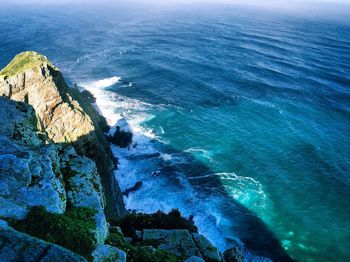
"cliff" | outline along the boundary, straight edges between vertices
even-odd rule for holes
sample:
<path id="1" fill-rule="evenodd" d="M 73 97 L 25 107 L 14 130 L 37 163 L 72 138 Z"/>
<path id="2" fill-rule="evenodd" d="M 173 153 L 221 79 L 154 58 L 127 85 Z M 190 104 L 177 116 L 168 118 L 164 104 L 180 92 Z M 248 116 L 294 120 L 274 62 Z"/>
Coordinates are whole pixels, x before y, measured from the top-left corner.
<path id="1" fill-rule="evenodd" d="M 109 216 L 121 216 L 125 214 L 125 209 L 122 200 L 122 196 L 118 185 L 113 177 L 113 157 L 108 143 L 103 133 L 103 127 L 104 119 L 97 114 L 86 98 L 74 89 L 68 87 L 65 82 L 59 69 L 52 64 L 46 57 L 35 52 L 25 52 L 16 56 L 5 68 L 0 71 L 0 96 L 4 96 L 16 101 L 21 101 L 27 103 L 33 107 L 38 121 L 38 131 L 42 133 L 48 142 L 66 144 L 74 146 L 78 154 L 89 157 L 97 163 L 98 169 L 101 176 L 107 202 L 106 213 Z"/>
<path id="2" fill-rule="evenodd" d="M 225 261 L 242 261 L 241 251 L 231 250 L 222 255 L 204 236 L 200 235 L 192 222 L 182 217 L 179 211 L 174 210 L 168 214 L 160 212 L 153 214 L 126 214 L 119 187 L 113 176 L 113 156 L 103 131 L 107 126 L 104 120 L 94 109 L 89 102 L 91 98 L 85 96 L 76 89 L 67 86 L 59 70 L 44 56 L 34 52 L 27 52 L 17 55 L 0 73 L 0 249 L 0 261 L 127 261 Z"/>

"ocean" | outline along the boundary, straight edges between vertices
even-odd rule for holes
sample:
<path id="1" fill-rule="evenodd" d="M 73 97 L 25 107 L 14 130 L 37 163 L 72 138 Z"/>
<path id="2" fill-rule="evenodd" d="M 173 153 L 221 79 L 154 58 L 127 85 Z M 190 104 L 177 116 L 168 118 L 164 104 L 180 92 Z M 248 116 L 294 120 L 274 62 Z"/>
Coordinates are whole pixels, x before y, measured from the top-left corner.
<path id="1" fill-rule="evenodd" d="M 96 104 L 111 126 L 121 125 L 133 132 L 133 145 L 126 149 L 111 147 L 120 163 L 115 175 L 123 191 L 139 181 L 143 182 L 142 189 L 123 198 L 127 209 L 143 212 L 167 211 L 177 207 L 184 216 L 193 215 L 200 232 L 207 237 L 222 251 L 234 245 L 241 245 L 246 248 L 246 261 L 263 261 L 264 256 L 280 262 L 286 254 L 299 261 L 350 261 L 350 138 L 350 21 L 302 16 L 249 8 L 215 5 L 211 6 L 188 6 L 160 9 L 143 6 L 134 7 L 124 6 L 109 8 L 81 6 L 21 6 L 0 8 L 0 67 L 4 66 L 20 51 L 33 50 L 44 54 L 61 69 L 67 82 L 89 90 L 96 98 Z"/>

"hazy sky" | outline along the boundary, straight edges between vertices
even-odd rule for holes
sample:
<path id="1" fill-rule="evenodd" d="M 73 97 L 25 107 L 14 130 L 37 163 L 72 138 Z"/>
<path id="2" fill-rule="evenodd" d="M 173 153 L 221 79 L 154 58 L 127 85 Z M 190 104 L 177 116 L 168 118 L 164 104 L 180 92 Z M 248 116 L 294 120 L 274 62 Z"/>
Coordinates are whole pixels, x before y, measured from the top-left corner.
<path id="1" fill-rule="evenodd" d="M 73 4 L 84 5 L 96 5 L 101 6 L 112 5 L 117 6 L 121 4 L 126 5 L 149 5 L 153 7 L 168 7 L 192 4 L 202 4 L 206 3 L 213 4 L 235 4 L 251 6 L 257 6 L 272 9 L 281 9 L 289 11 L 306 13 L 311 12 L 315 13 L 319 12 L 322 13 L 327 12 L 336 14 L 339 11 L 344 14 L 350 14 L 350 0 L 0 0 L 0 4 L 5 5 L 7 4 L 14 5 L 30 4 L 53 5 L 69 5 Z"/>
<path id="2" fill-rule="evenodd" d="M 245 4 L 264 5 L 273 4 L 284 5 L 310 3 L 318 3 L 341 4 L 350 4 L 350 0 L 278 0 L 218 0 L 128 0 L 124 1 L 118 0 L 0 0 L 1 3 L 33 3 L 54 4 L 65 3 L 63 4 L 72 3 L 118 3 L 125 2 L 123 3 L 132 2 L 137 2 L 158 4 L 162 5 L 171 3 L 173 4 L 177 4 L 206 3 L 204 2 L 211 3 L 224 3 Z"/>

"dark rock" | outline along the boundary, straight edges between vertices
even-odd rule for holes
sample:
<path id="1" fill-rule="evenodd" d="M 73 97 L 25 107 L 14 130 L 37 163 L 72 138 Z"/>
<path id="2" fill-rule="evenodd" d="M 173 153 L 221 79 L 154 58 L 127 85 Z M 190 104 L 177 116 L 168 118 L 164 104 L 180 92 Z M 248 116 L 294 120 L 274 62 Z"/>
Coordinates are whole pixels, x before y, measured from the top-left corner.
<path id="1" fill-rule="evenodd" d="M 94 103 L 96 102 L 96 98 L 94 97 L 92 93 L 87 90 L 82 91 L 81 93 L 90 103 Z"/>
<path id="2" fill-rule="evenodd" d="M 233 247 L 227 250 L 223 253 L 224 259 L 225 262 L 243 262 L 244 260 L 244 256 L 242 250 L 238 247 Z"/>
<path id="3" fill-rule="evenodd" d="M 141 188 L 143 183 L 140 181 L 138 182 L 137 182 L 134 186 L 130 188 L 125 190 L 123 193 L 123 195 L 127 196 L 127 198 L 129 194 L 133 192 L 137 191 Z"/>
<path id="4" fill-rule="evenodd" d="M 118 125 L 116 128 L 116 130 L 113 136 L 109 136 L 109 140 L 114 144 L 122 148 L 125 148 L 129 146 L 132 142 L 132 134 L 131 132 L 122 130 Z"/>

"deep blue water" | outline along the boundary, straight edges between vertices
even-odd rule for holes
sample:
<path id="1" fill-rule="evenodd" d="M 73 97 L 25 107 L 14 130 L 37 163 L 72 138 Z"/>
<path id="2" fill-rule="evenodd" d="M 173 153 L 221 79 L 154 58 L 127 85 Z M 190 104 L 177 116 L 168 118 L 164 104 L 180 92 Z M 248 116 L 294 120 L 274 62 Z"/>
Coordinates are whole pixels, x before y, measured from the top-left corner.
<path id="1" fill-rule="evenodd" d="M 68 7 L 8 7 L 0 10 L 0 67 L 5 66 L 17 52 L 29 50 L 40 51 L 61 68 L 66 79 L 70 84 L 74 82 L 94 92 L 111 123 L 121 117 L 125 118 L 135 133 L 135 148 L 128 150 L 113 149 L 122 162 L 116 174 L 123 190 L 140 180 L 144 182 L 142 189 L 125 200 L 127 208 L 148 212 L 178 207 L 184 215 L 193 214 L 200 230 L 222 250 L 240 241 L 254 254 L 279 258 L 276 242 L 292 257 L 301 261 L 350 261 L 350 138 L 350 23 L 318 18 L 309 18 L 263 11 L 219 6 L 206 6 L 159 10 L 121 7 L 108 9 Z M 160 172 L 154 179 L 149 175 L 156 170 Z"/>

